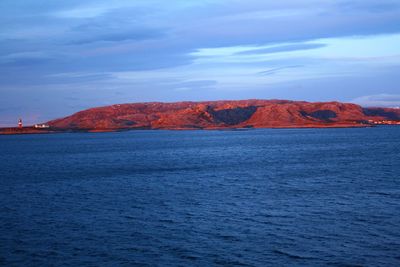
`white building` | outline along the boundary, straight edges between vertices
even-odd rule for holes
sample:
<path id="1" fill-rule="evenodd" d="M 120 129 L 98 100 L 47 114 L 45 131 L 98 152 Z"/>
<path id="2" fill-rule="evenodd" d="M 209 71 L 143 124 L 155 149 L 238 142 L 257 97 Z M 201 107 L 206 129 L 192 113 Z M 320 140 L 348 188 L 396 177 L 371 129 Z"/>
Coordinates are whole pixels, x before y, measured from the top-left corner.
<path id="1" fill-rule="evenodd" d="M 49 128 L 49 125 L 45 124 L 35 124 L 34 126 L 35 128 L 39 128 L 44 129 Z"/>

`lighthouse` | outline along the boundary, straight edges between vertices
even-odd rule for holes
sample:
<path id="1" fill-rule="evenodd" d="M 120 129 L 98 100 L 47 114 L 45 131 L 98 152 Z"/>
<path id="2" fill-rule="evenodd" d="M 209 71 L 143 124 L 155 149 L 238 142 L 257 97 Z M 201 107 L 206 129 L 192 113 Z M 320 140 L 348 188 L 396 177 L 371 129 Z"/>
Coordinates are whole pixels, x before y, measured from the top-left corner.
<path id="1" fill-rule="evenodd" d="M 22 128 L 23 126 L 21 117 L 18 121 L 18 128 Z"/>

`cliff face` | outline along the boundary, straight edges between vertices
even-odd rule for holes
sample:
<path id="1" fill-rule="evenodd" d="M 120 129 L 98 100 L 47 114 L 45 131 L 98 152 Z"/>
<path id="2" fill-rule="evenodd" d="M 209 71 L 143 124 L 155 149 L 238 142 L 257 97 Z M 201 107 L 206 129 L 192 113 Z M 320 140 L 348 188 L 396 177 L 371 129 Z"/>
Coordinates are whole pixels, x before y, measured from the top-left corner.
<path id="1" fill-rule="evenodd" d="M 338 127 L 361 126 L 371 120 L 391 120 L 400 121 L 400 109 L 364 108 L 354 104 L 334 102 L 318 102 L 314 103 L 297 101 L 271 100 L 244 100 L 242 101 L 181 102 L 171 103 L 161 103 L 157 102 L 147 103 L 122 104 L 89 109 L 79 112 L 67 117 L 47 122 L 53 129 L 84 130 L 94 131 L 128 129 L 207 129 L 240 128 L 297 127 Z"/>

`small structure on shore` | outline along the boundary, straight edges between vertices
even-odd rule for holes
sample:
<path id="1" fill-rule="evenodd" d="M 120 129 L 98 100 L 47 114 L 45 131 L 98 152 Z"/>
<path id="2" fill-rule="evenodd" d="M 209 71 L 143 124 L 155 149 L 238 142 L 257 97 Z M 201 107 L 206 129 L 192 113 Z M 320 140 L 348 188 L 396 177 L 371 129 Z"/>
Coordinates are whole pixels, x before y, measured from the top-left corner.
<path id="1" fill-rule="evenodd" d="M 18 128 L 22 128 L 23 126 L 22 120 L 23 119 L 19 118 L 18 123 Z"/>
<path id="2" fill-rule="evenodd" d="M 50 127 L 49 125 L 45 124 L 35 124 L 34 127 L 37 128 L 42 129 L 46 129 Z"/>

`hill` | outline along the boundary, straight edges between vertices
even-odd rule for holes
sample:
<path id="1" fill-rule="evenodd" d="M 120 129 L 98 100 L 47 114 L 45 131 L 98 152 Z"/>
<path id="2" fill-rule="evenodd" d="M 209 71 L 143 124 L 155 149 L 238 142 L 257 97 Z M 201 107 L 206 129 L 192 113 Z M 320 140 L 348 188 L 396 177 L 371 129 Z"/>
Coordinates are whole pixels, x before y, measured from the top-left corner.
<path id="1" fill-rule="evenodd" d="M 400 109 L 378 108 L 364 108 L 356 104 L 335 102 L 313 102 L 278 100 L 241 100 L 237 101 L 219 101 L 163 103 L 157 102 L 122 104 L 93 108 L 81 111 L 67 117 L 47 122 L 53 130 L 94 131 L 109 131 L 133 129 L 218 129 L 241 128 L 286 128 L 309 127 L 359 127 L 374 124 L 383 124 L 396 123 L 400 121 Z"/>

